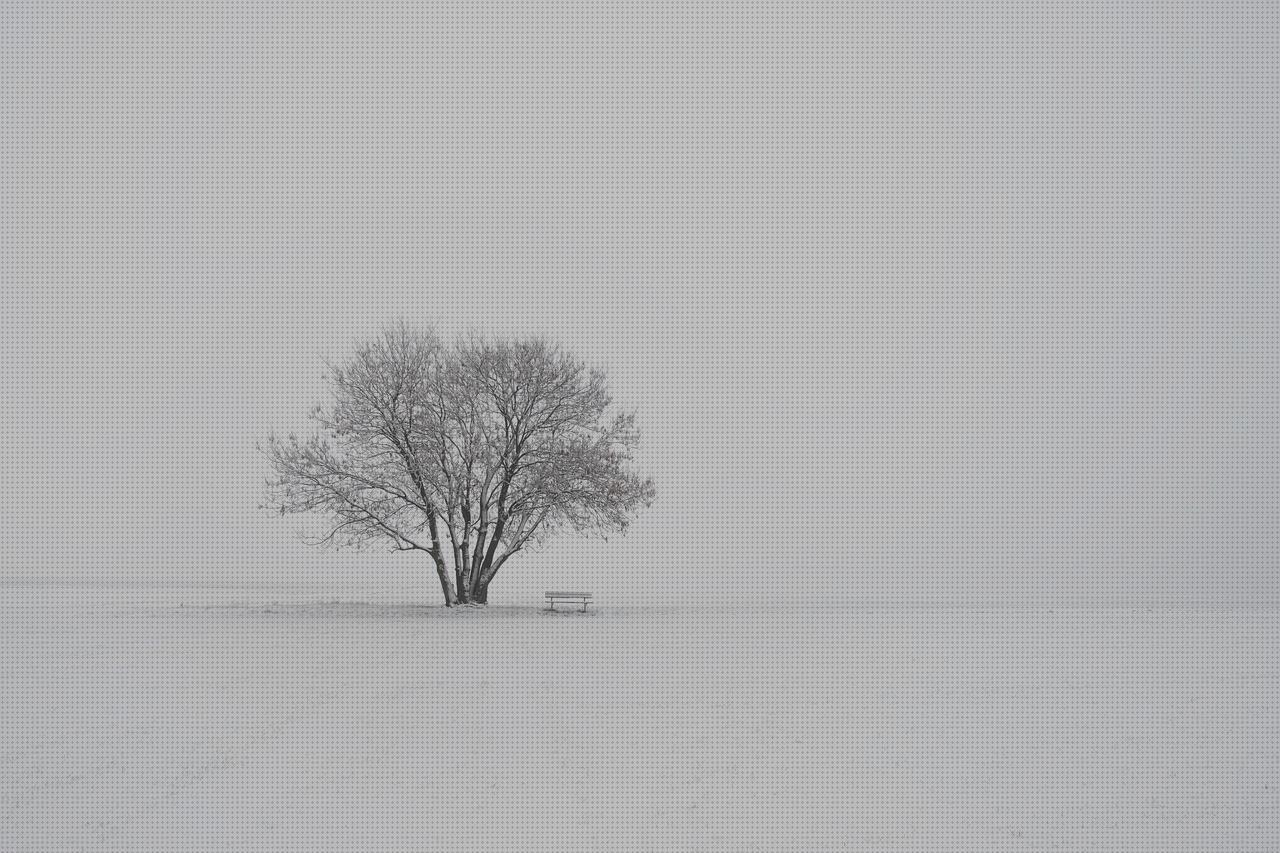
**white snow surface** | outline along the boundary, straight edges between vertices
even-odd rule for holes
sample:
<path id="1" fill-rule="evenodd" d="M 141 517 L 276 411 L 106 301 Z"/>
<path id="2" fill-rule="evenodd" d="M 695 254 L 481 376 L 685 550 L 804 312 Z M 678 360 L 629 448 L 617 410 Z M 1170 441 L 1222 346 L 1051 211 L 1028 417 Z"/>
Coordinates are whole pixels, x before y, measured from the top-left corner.
<path id="1" fill-rule="evenodd" d="M 619 608 L 603 604 L 587 614 L 544 612 L 539 606 L 456 609 L 393 603 L 240 600 L 229 594 L 107 595 L 105 589 L 5 587 L 0 619 L 0 851 L 360 850 L 1035 851 L 1272 851 L 1280 849 L 1280 613 L 1273 609 L 852 609 L 819 606 Z"/>

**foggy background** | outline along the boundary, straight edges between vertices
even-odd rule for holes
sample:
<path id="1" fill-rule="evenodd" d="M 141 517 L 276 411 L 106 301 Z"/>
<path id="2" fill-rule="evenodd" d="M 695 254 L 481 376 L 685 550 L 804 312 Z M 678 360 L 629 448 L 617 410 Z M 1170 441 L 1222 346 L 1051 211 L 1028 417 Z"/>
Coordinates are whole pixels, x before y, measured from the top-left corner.
<path id="1" fill-rule="evenodd" d="M 324 400 L 323 367 L 397 317 L 435 324 L 442 333 L 545 334 L 608 373 L 617 401 L 640 415 L 641 469 L 657 478 L 658 500 L 627 536 L 604 543 L 562 539 L 503 568 L 492 591 L 495 603 L 529 603 L 550 587 L 591 588 L 603 602 L 825 600 L 841 603 L 1072 604 L 1279 604 L 1280 264 L 1277 260 L 1278 16 L 1273 4 L 718 4 L 56 5 L 7 3 L 0 13 L 0 382 L 0 579 L 215 584 L 255 597 L 318 594 L 437 603 L 439 590 L 426 561 L 382 550 L 326 552 L 295 541 L 296 521 L 257 510 L 266 467 L 254 446 L 272 432 L 306 428 L 306 410 Z"/>

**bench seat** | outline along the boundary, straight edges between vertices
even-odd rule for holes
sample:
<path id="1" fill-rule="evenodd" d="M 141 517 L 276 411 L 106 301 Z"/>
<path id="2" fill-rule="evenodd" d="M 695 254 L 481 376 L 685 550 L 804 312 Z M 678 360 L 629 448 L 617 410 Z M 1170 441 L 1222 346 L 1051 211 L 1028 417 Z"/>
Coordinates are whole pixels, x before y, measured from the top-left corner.
<path id="1" fill-rule="evenodd" d="M 556 601 L 573 601 L 581 604 L 581 609 L 584 613 L 592 598 L 592 593 L 585 592 L 546 591 L 543 596 L 549 601 L 549 610 L 555 610 Z"/>

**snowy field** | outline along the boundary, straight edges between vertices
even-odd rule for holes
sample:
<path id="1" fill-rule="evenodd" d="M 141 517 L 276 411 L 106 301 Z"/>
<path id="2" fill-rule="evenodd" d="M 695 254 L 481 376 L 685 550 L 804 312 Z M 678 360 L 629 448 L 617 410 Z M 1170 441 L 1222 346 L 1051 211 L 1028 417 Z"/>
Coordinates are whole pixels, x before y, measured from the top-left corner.
<path id="1" fill-rule="evenodd" d="M 411 605 L 248 600 L 180 592 L 133 595 L 37 586 L 5 587 L 0 615 L 0 850 L 299 850 L 607 850 L 1272 851 L 1280 849 L 1280 614 L 1273 610 L 1086 610 L 601 608 L 587 615 L 543 613 L 537 606 L 455 610 Z"/>

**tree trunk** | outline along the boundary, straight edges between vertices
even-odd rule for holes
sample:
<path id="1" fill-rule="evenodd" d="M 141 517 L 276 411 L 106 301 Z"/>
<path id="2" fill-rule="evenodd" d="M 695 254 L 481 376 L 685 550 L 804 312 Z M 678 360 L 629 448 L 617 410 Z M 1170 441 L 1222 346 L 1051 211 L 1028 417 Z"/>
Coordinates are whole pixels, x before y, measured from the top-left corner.
<path id="1" fill-rule="evenodd" d="M 446 607 L 451 607 L 458 603 L 456 591 L 451 577 L 447 569 L 442 560 L 436 561 L 437 574 L 441 585 Z"/>
<path id="2" fill-rule="evenodd" d="M 470 584 L 469 588 L 471 599 L 483 603 L 487 596 L 487 588 L 488 584 L 485 582 L 486 572 L 483 563 L 473 567 L 473 572 L 470 578 Z"/>
<path id="3" fill-rule="evenodd" d="M 488 584 L 481 584 L 472 592 L 471 601 L 476 604 L 487 605 L 487 596 Z"/>

